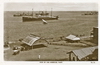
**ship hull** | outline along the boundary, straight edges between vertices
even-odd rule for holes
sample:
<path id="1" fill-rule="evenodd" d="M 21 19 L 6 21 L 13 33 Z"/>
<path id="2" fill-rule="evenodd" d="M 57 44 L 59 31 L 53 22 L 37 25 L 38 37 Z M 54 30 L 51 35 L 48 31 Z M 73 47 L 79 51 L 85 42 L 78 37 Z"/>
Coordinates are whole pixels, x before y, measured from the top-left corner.
<path id="1" fill-rule="evenodd" d="M 22 17 L 23 22 L 34 21 L 41 21 L 42 19 L 47 20 L 57 20 L 59 18 L 57 17 L 43 17 L 39 18 L 29 17 Z"/>

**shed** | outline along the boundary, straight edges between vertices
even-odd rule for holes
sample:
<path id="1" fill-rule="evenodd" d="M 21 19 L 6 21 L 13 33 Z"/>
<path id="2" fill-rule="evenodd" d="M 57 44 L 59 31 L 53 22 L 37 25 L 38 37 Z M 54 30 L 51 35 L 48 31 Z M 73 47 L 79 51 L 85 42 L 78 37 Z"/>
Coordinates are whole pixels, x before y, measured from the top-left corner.
<path id="1" fill-rule="evenodd" d="M 75 42 L 80 41 L 80 38 L 75 36 L 75 35 L 70 34 L 70 35 L 66 37 L 66 40 L 70 42 Z"/>
<path id="2" fill-rule="evenodd" d="M 98 47 L 98 46 L 94 46 L 96 47 L 90 47 L 76 50 L 71 50 L 73 51 L 68 52 L 69 56 L 69 60 L 72 61 L 85 61 L 83 60 L 87 61 L 85 60 L 91 60 L 92 55 L 94 55 L 94 51 L 99 48 Z M 98 52 L 95 53 L 98 54 Z M 95 54 L 95 56 L 96 56 L 96 55 Z M 96 58 L 97 60 L 97 57 Z"/>
<path id="3" fill-rule="evenodd" d="M 90 60 L 91 61 L 98 61 L 98 49 L 95 49 L 93 53 L 90 55 L 89 54 Z"/>
<path id="4" fill-rule="evenodd" d="M 39 37 L 30 35 L 31 36 L 28 36 L 24 39 L 23 40 L 22 42 L 24 42 L 22 43 L 29 47 L 33 48 L 34 45 L 38 45 L 41 44 L 47 46 L 47 42 L 48 43 L 46 40 Z"/>

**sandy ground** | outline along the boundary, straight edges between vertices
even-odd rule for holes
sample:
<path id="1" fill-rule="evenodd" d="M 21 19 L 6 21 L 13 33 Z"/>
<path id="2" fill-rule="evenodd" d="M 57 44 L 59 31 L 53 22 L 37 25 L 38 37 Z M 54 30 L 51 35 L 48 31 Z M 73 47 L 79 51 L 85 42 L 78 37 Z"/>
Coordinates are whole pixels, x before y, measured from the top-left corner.
<path id="1" fill-rule="evenodd" d="M 52 45 L 48 45 L 48 47 L 44 47 L 32 49 L 33 50 L 21 51 L 19 54 L 15 55 L 11 55 L 13 54 L 13 50 L 12 49 L 6 50 L 4 52 L 4 57 L 5 61 L 44 61 L 42 60 L 47 61 L 49 61 L 47 60 L 52 61 L 67 61 L 68 59 L 68 54 L 66 54 L 67 52 L 73 50 L 82 48 L 83 47 L 78 47 L 64 46 Z M 40 58 L 39 60 L 39 56 L 40 54 Z"/>

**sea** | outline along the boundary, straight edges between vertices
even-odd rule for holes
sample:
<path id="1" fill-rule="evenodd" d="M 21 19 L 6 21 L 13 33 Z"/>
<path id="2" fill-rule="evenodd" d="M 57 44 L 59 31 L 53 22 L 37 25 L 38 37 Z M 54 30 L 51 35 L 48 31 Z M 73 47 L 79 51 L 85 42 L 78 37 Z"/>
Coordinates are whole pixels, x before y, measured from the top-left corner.
<path id="1" fill-rule="evenodd" d="M 97 12 L 95 11 L 54 11 L 52 12 L 52 16 L 59 16 L 59 19 L 57 20 L 47 20 L 48 24 L 44 25 L 42 21 L 31 21 L 23 22 L 22 17 L 18 16 L 20 17 L 15 17 L 12 15 L 17 14 L 25 12 L 23 13 L 30 13 L 30 14 L 33 12 L 29 11 L 4 11 L 4 42 L 11 41 L 17 41 L 22 38 L 24 38 L 30 34 L 32 34 L 30 33 L 38 35 L 42 37 L 49 38 L 54 37 L 52 38 L 57 38 L 61 36 L 64 36 L 65 37 L 70 34 L 84 34 L 89 36 L 91 31 L 93 28 L 94 27 L 98 27 L 98 14 L 92 15 L 84 15 L 84 13 Z M 33 13 L 34 15 L 37 11 Z"/>

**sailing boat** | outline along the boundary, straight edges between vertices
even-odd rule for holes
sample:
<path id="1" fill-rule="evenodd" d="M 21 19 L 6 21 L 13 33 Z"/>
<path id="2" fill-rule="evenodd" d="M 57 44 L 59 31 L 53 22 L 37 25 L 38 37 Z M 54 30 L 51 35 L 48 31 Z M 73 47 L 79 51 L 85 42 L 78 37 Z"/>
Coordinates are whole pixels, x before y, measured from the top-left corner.
<path id="1" fill-rule="evenodd" d="M 47 24 L 47 21 L 46 21 L 43 19 L 42 18 L 43 24 Z"/>
<path id="2" fill-rule="evenodd" d="M 58 20 L 59 17 L 57 16 L 52 16 L 52 9 L 51 11 L 51 15 L 48 14 L 50 13 L 44 12 L 43 11 L 35 14 L 35 16 L 23 16 L 22 18 L 23 22 L 36 21 L 41 21 L 42 19 L 47 20 Z M 33 14 L 33 13 L 32 12 L 32 14 Z"/>

